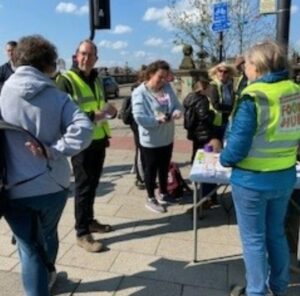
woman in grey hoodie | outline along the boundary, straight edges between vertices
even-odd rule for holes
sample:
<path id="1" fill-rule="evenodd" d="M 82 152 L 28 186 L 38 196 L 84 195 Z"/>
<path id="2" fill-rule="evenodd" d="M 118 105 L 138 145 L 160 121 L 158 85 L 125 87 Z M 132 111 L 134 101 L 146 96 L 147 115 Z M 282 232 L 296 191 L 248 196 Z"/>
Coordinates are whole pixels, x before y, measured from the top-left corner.
<path id="1" fill-rule="evenodd" d="M 168 198 L 167 191 L 167 186 L 168 170 L 171 159 L 173 147 L 174 131 L 175 126 L 173 122 L 181 117 L 181 106 L 174 92 L 169 83 L 171 75 L 169 64 L 161 59 L 148 65 L 145 71 L 146 80 L 135 89 L 132 94 L 132 110 L 134 118 L 138 125 L 140 143 L 141 147 L 141 152 L 145 161 L 145 183 L 148 196 L 146 203 L 146 207 L 154 212 L 161 213 L 165 212 L 164 205 L 168 202 L 172 200 Z M 160 194 L 157 199 L 154 194 L 155 188 L 155 183 L 157 174 L 159 179 L 159 186 Z"/>
<path id="2" fill-rule="evenodd" d="M 17 70 L 5 83 L 0 96 L 0 107 L 2 118 L 8 122 L 26 129 L 44 144 L 49 160 L 50 170 L 46 166 L 46 160 L 37 144 L 22 134 L 14 132 L 5 132 L 6 147 L 5 151 L 6 159 L 8 184 L 14 184 L 20 181 L 32 178 L 33 179 L 21 185 L 12 187 L 7 193 L 9 198 L 10 208 L 4 215 L 16 238 L 21 262 L 23 285 L 27 296 L 50 296 L 48 284 L 56 275 L 54 265 L 58 249 L 57 226 L 65 205 L 70 179 L 70 169 L 66 156 L 72 156 L 88 146 L 91 140 L 92 128 L 90 121 L 69 98 L 66 94 L 57 89 L 49 77 L 54 71 L 57 57 L 56 48 L 48 41 L 40 36 L 36 35 L 22 38 L 19 42 L 16 51 L 16 60 Z"/>

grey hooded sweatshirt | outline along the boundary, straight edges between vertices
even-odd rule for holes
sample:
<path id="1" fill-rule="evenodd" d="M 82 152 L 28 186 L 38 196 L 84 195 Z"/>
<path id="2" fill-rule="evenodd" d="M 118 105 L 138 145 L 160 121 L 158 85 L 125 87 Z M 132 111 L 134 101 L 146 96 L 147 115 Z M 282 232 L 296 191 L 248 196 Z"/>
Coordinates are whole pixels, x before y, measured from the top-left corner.
<path id="1" fill-rule="evenodd" d="M 62 187 L 68 187 L 70 180 L 70 168 L 66 157 L 75 155 L 85 148 L 90 144 L 92 135 L 92 125 L 89 119 L 78 108 L 78 106 L 73 103 L 68 95 L 56 88 L 50 78 L 35 68 L 30 66 L 20 66 L 16 71 L 6 82 L 3 87 L 0 98 L 0 110 L 3 119 L 8 122 L 24 128 L 30 132 L 42 142 L 47 149 L 50 156 L 50 162 L 51 170 L 47 170 L 45 158 L 40 156 L 34 156 L 24 144 L 30 139 L 22 134 L 15 132 L 5 132 L 7 141 L 6 152 L 6 158 L 8 173 L 8 183 L 11 184 L 27 179 L 42 173 L 42 175 L 35 179 L 22 185 L 14 187 L 8 192 L 11 199 L 23 198 L 54 193 L 62 190 Z"/>

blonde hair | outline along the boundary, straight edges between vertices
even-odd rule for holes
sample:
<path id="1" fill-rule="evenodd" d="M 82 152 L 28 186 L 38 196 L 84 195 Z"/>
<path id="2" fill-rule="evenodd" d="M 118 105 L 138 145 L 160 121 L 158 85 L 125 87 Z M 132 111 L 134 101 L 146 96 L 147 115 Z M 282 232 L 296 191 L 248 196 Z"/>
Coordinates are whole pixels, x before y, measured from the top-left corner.
<path id="1" fill-rule="evenodd" d="M 271 72 L 276 72 L 281 71 L 287 69 L 287 60 L 284 48 L 277 43 L 273 41 L 265 41 L 256 44 L 249 49 L 245 54 L 245 59 L 256 67 L 256 71 L 261 74 L 265 74 Z"/>
<path id="2" fill-rule="evenodd" d="M 228 72 L 229 78 L 233 78 L 236 72 L 234 68 L 225 62 L 221 62 L 210 69 L 209 70 L 208 72 L 209 76 L 212 80 L 216 80 L 217 76 L 217 71 L 221 68 L 225 68 Z"/>

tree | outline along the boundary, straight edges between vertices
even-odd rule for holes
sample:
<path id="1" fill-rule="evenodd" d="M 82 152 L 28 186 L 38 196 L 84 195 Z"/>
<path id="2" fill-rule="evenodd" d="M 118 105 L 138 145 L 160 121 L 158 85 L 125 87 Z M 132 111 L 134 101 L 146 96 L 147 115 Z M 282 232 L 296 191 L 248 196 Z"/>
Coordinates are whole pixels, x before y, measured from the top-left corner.
<path id="1" fill-rule="evenodd" d="M 175 44 L 190 44 L 199 50 L 204 49 L 211 58 L 217 57 L 218 55 L 220 44 L 219 34 L 211 31 L 212 19 L 212 4 L 219 1 L 215 0 L 169 0 L 169 12 L 168 16 L 169 20 L 175 29 Z M 268 38 L 274 38 L 275 28 L 274 16 L 259 16 L 259 0 L 228 0 L 230 27 L 229 31 L 224 31 L 223 47 L 225 56 L 232 56 L 243 53 L 248 47 L 256 41 Z"/>

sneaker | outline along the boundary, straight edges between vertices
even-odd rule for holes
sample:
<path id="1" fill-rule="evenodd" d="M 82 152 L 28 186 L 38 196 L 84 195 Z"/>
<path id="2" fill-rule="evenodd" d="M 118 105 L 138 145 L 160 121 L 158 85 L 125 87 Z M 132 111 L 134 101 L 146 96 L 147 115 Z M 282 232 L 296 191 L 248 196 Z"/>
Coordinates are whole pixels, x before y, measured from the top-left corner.
<path id="1" fill-rule="evenodd" d="M 103 244 L 100 242 L 96 240 L 95 241 L 93 237 L 91 234 L 87 234 L 79 237 L 77 237 L 77 244 L 78 246 L 83 248 L 84 249 L 88 252 L 100 252 L 103 248 Z"/>
<path id="2" fill-rule="evenodd" d="M 162 205 L 170 204 L 174 204 L 179 202 L 173 197 L 167 194 L 159 194 L 159 197 L 157 199 L 158 203 Z"/>
<path id="3" fill-rule="evenodd" d="M 138 180 L 135 181 L 135 186 L 140 190 L 144 190 L 146 188 L 145 183 Z"/>
<path id="4" fill-rule="evenodd" d="M 111 225 L 107 224 L 102 224 L 96 220 L 95 219 L 91 221 L 89 225 L 89 232 L 92 233 L 104 233 L 109 232 L 113 230 Z"/>
<path id="5" fill-rule="evenodd" d="M 166 212 L 165 208 L 161 205 L 160 205 L 156 199 L 157 198 L 151 197 L 153 198 L 148 198 L 146 203 L 145 207 L 154 212 L 159 213 L 164 213 Z"/>
<path id="6" fill-rule="evenodd" d="M 48 277 L 48 288 L 50 291 L 53 287 L 56 281 L 57 277 L 57 273 L 54 269 L 54 271 L 49 272 Z"/>
<path id="7" fill-rule="evenodd" d="M 230 296 L 246 296 L 245 287 L 240 286 L 236 285 L 234 285 L 230 290 Z"/>

